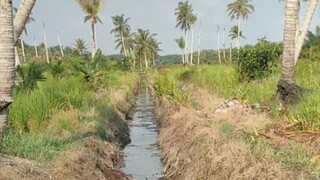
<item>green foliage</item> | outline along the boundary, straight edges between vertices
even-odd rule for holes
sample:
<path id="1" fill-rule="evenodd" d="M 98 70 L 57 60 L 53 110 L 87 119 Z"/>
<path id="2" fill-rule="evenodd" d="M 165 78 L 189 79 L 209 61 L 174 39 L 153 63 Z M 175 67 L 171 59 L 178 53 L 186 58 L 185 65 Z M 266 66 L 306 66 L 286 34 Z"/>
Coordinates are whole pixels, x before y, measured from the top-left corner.
<path id="1" fill-rule="evenodd" d="M 320 58 L 320 27 L 318 26 L 317 25 L 315 33 L 308 31 L 306 39 L 302 48 L 301 54 L 300 57 L 311 60 L 319 60 Z"/>
<path id="2" fill-rule="evenodd" d="M 18 89 L 23 90 L 31 90 L 36 88 L 37 86 L 38 81 L 44 81 L 45 79 L 44 75 L 43 74 L 47 67 L 45 66 L 47 65 L 35 63 L 34 62 L 30 64 L 22 64 L 18 66 L 17 71 L 18 76 L 17 79 L 18 86 L 17 84 Z"/>
<path id="3" fill-rule="evenodd" d="M 116 109 L 112 106 L 108 105 L 108 104 L 105 99 L 97 99 L 93 102 L 90 102 L 95 109 L 97 113 L 95 117 L 94 116 L 95 124 L 95 131 L 96 133 L 101 139 L 106 140 L 110 142 L 116 143 L 123 147 L 128 144 L 130 140 L 129 135 L 129 128 L 126 122 L 118 113 Z"/>
<path id="4" fill-rule="evenodd" d="M 166 97 L 170 100 L 176 103 L 185 103 L 188 101 L 188 97 L 186 93 L 186 92 L 183 91 L 182 88 L 175 79 L 171 76 L 167 74 L 163 75 L 162 75 L 155 78 L 154 88 L 157 95 L 157 96 L 162 97 Z"/>
<path id="5" fill-rule="evenodd" d="M 312 156 L 317 155 L 312 153 L 308 147 L 302 144 L 291 144 L 291 145 L 282 151 L 279 151 L 274 153 L 274 157 L 278 160 L 279 160 L 289 168 L 304 169 L 310 168 L 311 161 L 310 160 Z"/>
<path id="6" fill-rule="evenodd" d="M 68 74 L 67 72 L 67 68 L 66 70 L 67 66 L 62 62 L 64 61 L 60 60 L 59 61 L 51 63 L 50 65 L 49 63 L 49 71 L 52 76 L 56 78 L 58 77 L 62 77 Z"/>
<path id="7" fill-rule="evenodd" d="M 319 103 L 320 99 L 320 84 L 319 80 L 320 76 L 320 61 L 313 62 L 305 60 L 299 60 L 297 66 L 296 71 L 298 84 L 302 86 L 311 90 L 311 91 L 303 96 L 301 102 L 292 108 L 288 113 L 288 120 L 292 123 L 301 122 L 298 128 L 305 130 L 320 130 L 320 107 Z"/>
<path id="8" fill-rule="evenodd" d="M 121 85 L 120 78 L 122 76 L 125 74 L 123 71 L 109 71 L 109 72 L 105 74 L 103 78 L 104 78 L 103 83 L 106 88 L 113 87 L 117 87 Z"/>
<path id="9" fill-rule="evenodd" d="M 89 89 L 87 85 L 80 78 L 76 77 L 71 77 L 69 78 L 56 79 L 50 78 L 38 86 L 40 87 L 36 90 L 28 92 L 15 92 L 14 95 L 15 102 L 10 106 L 9 123 L 11 128 L 16 131 L 21 133 L 24 132 L 37 132 L 43 130 L 48 123 L 48 118 L 55 112 L 59 109 L 63 109 L 69 104 L 75 107 L 81 107 L 83 100 L 86 99 L 89 93 Z"/>
<path id="10" fill-rule="evenodd" d="M 79 74 L 83 76 L 86 81 L 86 82 L 90 83 L 92 87 L 99 87 L 103 81 L 103 76 L 105 73 L 105 71 L 100 64 L 101 64 L 102 55 L 98 51 L 96 54 L 95 58 L 92 60 L 87 60 L 76 58 L 69 59 L 73 68 L 73 72 L 72 73 L 76 75 Z"/>
<path id="11" fill-rule="evenodd" d="M 277 63 L 276 60 L 278 60 L 282 52 L 281 45 L 278 43 L 273 43 L 269 42 L 264 39 L 261 39 L 256 46 L 247 46 L 241 49 L 240 52 L 239 57 L 239 61 L 237 61 L 237 72 L 240 80 L 252 80 L 261 78 L 265 77 L 269 75 L 273 72 L 275 68 Z"/>
<path id="12" fill-rule="evenodd" d="M 53 159 L 53 157 L 69 146 L 71 145 L 72 141 L 63 140 L 51 137 L 47 135 L 41 134 L 22 134 L 10 133 L 6 133 L 3 137 L 0 142 L 0 152 L 6 154 L 30 159 L 42 162 L 47 162 Z"/>

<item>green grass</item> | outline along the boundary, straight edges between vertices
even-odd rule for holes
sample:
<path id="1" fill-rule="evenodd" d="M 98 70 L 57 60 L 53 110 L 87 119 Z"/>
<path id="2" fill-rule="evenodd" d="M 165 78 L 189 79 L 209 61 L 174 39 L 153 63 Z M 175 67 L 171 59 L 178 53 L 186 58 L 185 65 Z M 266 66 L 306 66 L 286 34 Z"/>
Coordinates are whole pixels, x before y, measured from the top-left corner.
<path id="1" fill-rule="evenodd" d="M 271 112 L 274 118 L 280 118 L 280 114 L 278 110 L 280 104 L 278 99 L 269 100 L 276 94 L 277 88 L 277 84 L 281 75 L 281 67 L 276 67 L 274 74 L 267 78 L 251 81 L 239 81 L 237 75 L 234 65 L 216 64 L 214 65 L 204 65 L 196 67 L 176 67 L 165 70 L 170 76 L 176 79 L 185 80 L 186 78 L 194 84 L 200 87 L 206 88 L 219 95 L 227 99 L 234 96 L 241 99 L 244 103 L 251 104 L 259 102 L 269 102 L 271 106 Z M 300 60 L 296 69 L 297 84 L 312 91 L 309 93 L 304 95 L 300 103 L 287 109 L 285 113 L 285 118 L 289 123 L 302 122 L 302 124 L 298 129 L 320 130 L 320 71 L 320 62 L 317 62 L 305 60 Z"/>
<path id="2" fill-rule="evenodd" d="M 163 75 L 156 77 L 155 80 L 154 87 L 156 95 L 160 97 L 166 97 L 171 101 L 175 103 L 184 103 L 189 102 L 188 96 L 186 92 L 182 90 L 182 88 L 178 81 L 172 76 L 169 74 L 163 74 Z"/>
<path id="3" fill-rule="evenodd" d="M 77 108 L 81 107 L 83 101 L 88 97 L 89 93 L 89 88 L 81 78 L 75 77 L 68 77 L 70 78 L 55 79 L 51 78 L 44 82 L 39 84 L 39 88 L 33 91 L 21 92 L 15 90 L 14 97 L 14 103 L 10 107 L 10 111 L 9 118 L 10 128 L 15 131 L 20 133 L 27 132 L 38 132 L 43 130 L 49 122 L 48 120 L 52 114 L 56 112 L 60 109 L 64 109 L 69 105 L 73 106 Z"/>
<path id="4" fill-rule="evenodd" d="M 6 133 L 3 137 L 0 142 L 0 152 L 6 154 L 34 160 L 41 162 L 48 162 L 53 159 L 54 156 L 58 154 L 63 150 L 70 146 L 72 143 L 72 141 L 63 140 L 56 138 L 43 134 L 24 134 L 10 133 Z"/>
<path id="5" fill-rule="evenodd" d="M 62 74 L 54 77 L 47 69 L 43 74 L 45 78 L 41 82 L 36 79 L 32 83 L 32 88 L 15 88 L 13 96 L 14 101 L 9 110 L 9 126 L 6 132 L 0 140 L 0 153 L 29 159 L 41 162 L 48 163 L 53 160 L 55 156 L 66 150 L 72 146 L 77 145 L 86 137 L 91 136 L 112 142 L 121 146 L 129 142 L 129 130 L 126 123 L 111 104 L 110 96 L 111 88 L 119 89 L 119 87 L 126 86 L 125 92 L 127 96 L 132 96 L 132 92 L 138 80 L 138 73 L 132 73 L 120 71 L 109 71 L 99 74 L 93 74 L 99 77 L 97 84 L 86 81 L 82 74 L 77 72 Z M 100 88 L 106 88 L 101 91 Z"/>

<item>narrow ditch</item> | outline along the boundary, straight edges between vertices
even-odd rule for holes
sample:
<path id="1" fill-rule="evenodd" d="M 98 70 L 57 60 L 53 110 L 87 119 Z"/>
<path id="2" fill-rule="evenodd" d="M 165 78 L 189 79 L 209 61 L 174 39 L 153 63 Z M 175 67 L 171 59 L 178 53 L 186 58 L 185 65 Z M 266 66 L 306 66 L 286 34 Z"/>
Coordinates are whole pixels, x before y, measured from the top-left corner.
<path id="1" fill-rule="evenodd" d="M 146 77 L 142 75 L 141 80 L 141 84 L 138 96 L 137 96 L 135 112 L 133 118 L 132 122 L 129 123 L 130 129 L 130 133 L 131 143 L 125 147 L 124 152 L 124 161 L 125 165 L 122 169 L 123 173 L 129 174 L 136 180 L 154 180 L 161 179 L 163 175 L 163 166 L 161 160 L 160 152 L 156 144 L 156 140 L 158 135 L 158 128 L 155 122 L 154 109 L 154 105 L 151 99 L 146 82 Z"/>

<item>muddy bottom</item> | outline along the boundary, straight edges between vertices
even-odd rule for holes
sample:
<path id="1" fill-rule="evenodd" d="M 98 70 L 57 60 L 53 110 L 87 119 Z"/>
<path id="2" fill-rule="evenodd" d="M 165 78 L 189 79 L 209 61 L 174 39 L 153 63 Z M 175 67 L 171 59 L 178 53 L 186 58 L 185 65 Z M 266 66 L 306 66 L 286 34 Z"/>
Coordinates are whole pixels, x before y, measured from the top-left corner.
<path id="1" fill-rule="evenodd" d="M 163 167 L 160 158 L 160 153 L 155 143 L 158 135 L 158 129 L 154 122 L 154 114 L 153 110 L 154 106 L 152 102 L 148 93 L 148 90 L 144 88 L 142 91 L 141 89 L 136 103 L 137 105 L 133 119 L 131 124 L 130 133 L 131 142 L 124 150 L 124 159 L 125 167 L 121 170 L 124 172 L 131 175 L 136 180 L 154 180 L 161 179 L 162 175 Z"/>

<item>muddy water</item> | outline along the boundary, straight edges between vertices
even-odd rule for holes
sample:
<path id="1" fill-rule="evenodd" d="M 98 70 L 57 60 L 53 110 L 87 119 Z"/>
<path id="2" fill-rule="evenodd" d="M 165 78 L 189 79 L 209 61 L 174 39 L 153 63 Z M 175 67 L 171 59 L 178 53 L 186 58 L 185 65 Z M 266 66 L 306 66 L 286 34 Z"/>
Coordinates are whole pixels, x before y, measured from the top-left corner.
<path id="1" fill-rule="evenodd" d="M 154 180 L 161 179 L 162 175 L 163 167 L 160 160 L 160 153 L 156 145 L 156 140 L 158 133 L 158 129 L 154 121 L 154 105 L 149 95 L 147 87 L 142 87 L 138 96 L 136 103 L 136 108 L 133 120 L 130 125 L 130 134 L 131 142 L 124 150 L 124 161 L 125 165 L 122 170 L 127 174 L 132 175 L 135 180 Z"/>

